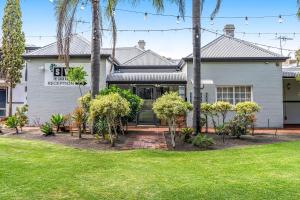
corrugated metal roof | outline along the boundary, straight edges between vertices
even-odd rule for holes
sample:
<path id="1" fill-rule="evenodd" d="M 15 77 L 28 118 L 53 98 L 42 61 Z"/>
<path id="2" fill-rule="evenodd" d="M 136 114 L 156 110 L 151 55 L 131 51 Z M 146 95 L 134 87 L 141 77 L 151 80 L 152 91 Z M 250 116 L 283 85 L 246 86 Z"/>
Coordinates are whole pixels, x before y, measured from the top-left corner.
<path id="1" fill-rule="evenodd" d="M 152 66 L 156 65 L 165 65 L 163 66 L 170 65 L 177 65 L 172 62 L 164 57 L 159 55 L 156 53 L 150 50 L 147 50 L 133 58 L 124 63 L 123 64 L 123 65 L 132 66 L 141 66 L 148 65 Z"/>
<path id="2" fill-rule="evenodd" d="M 294 78 L 300 75 L 300 68 L 298 67 L 288 67 L 286 68 L 282 68 L 283 76 L 283 77 L 288 78 Z"/>
<path id="3" fill-rule="evenodd" d="M 270 51 L 262 48 L 258 46 L 254 45 L 249 42 L 239 39 L 236 38 L 223 35 L 219 37 L 203 47 L 202 46 L 201 53 L 202 59 L 285 59 L 285 57 Z M 192 55 L 190 55 L 186 58 L 192 58 Z"/>
<path id="4" fill-rule="evenodd" d="M 182 72 L 177 72 L 179 73 L 113 73 L 108 75 L 107 78 L 107 82 L 123 82 L 128 83 L 149 82 L 165 83 L 170 82 L 186 82 L 186 74 Z"/>
<path id="5" fill-rule="evenodd" d="M 76 35 L 72 37 L 70 45 L 70 56 L 79 55 L 87 55 L 87 56 L 91 54 L 91 46 L 90 42 L 82 37 Z M 58 42 L 55 42 L 51 44 L 39 49 L 35 51 L 30 52 L 25 54 L 26 57 L 34 57 L 53 56 L 58 56 L 57 43 Z"/>

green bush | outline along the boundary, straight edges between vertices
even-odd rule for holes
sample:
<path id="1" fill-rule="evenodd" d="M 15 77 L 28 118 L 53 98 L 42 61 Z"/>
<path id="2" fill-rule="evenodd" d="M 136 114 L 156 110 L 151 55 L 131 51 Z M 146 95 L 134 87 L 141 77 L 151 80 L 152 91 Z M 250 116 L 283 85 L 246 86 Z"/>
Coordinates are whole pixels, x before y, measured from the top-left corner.
<path id="1" fill-rule="evenodd" d="M 54 135 L 54 133 L 52 129 L 52 125 L 50 123 L 46 122 L 46 123 L 41 125 L 40 129 L 44 134 L 46 136 Z"/>
<path id="2" fill-rule="evenodd" d="M 73 113 L 72 117 L 78 129 L 79 137 L 80 138 L 82 138 L 82 127 L 86 117 L 84 113 L 84 111 L 82 107 L 77 107 L 73 112 Z"/>
<path id="3" fill-rule="evenodd" d="M 16 134 L 20 133 L 19 132 L 18 128 L 19 122 L 17 117 L 15 116 L 10 116 L 12 117 L 8 117 L 6 121 L 6 126 L 10 128 L 14 128 L 16 130 Z"/>
<path id="4" fill-rule="evenodd" d="M 231 103 L 221 101 L 217 101 L 219 102 L 214 103 L 214 107 L 217 112 L 221 114 L 222 118 L 223 125 L 225 123 L 226 117 L 229 111 L 233 110 L 233 105 L 229 104 Z"/>
<path id="5" fill-rule="evenodd" d="M 120 95 L 117 93 L 109 93 L 111 94 L 103 95 L 98 95 L 96 98 L 91 101 L 90 112 L 90 119 L 93 121 L 100 118 L 105 119 L 106 122 L 108 127 L 108 130 L 110 138 L 111 145 L 114 146 L 118 133 L 117 132 L 117 125 L 119 124 L 119 120 L 120 118 L 128 115 L 130 111 L 130 105 L 128 101 Z"/>
<path id="6" fill-rule="evenodd" d="M 58 133 L 60 128 L 61 125 L 62 127 L 64 120 L 64 116 L 61 114 L 56 114 L 52 115 L 50 120 L 52 124 L 52 125 L 56 127 L 56 133 Z"/>
<path id="7" fill-rule="evenodd" d="M 21 107 L 17 107 L 15 115 L 17 119 L 19 124 L 18 125 L 20 128 L 22 132 L 22 128 L 28 123 L 27 111 L 28 113 L 28 105 L 25 105 Z"/>
<path id="8" fill-rule="evenodd" d="M 195 146 L 202 148 L 208 148 L 208 147 L 213 145 L 214 143 L 214 142 L 213 138 L 208 137 L 205 135 L 200 134 L 198 135 L 193 139 L 192 144 Z"/>
<path id="9" fill-rule="evenodd" d="M 225 141 L 225 136 L 230 134 L 231 133 L 231 129 L 228 123 L 227 123 L 220 125 L 216 127 L 216 133 L 217 135 L 221 135 L 222 136 L 223 144 Z"/>
<path id="10" fill-rule="evenodd" d="M 95 132 L 96 134 L 104 136 L 104 135 L 108 134 L 108 128 L 106 120 L 104 119 L 98 118 L 100 119 L 96 119 L 95 122 Z"/>
<path id="11" fill-rule="evenodd" d="M 177 92 L 169 92 L 158 98 L 153 104 L 153 108 L 152 108 L 154 112 L 159 119 L 165 120 L 168 124 L 171 135 L 171 140 L 173 148 L 175 148 L 176 125 L 176 121 L 177 117 L 184 115 L 189 111 L 192 110 L 192 105 L 189 103 L 185 101 L 179 96 Z"/>
<path id="12" fill-rule="evenodd" d="M 181 134 L 181 136 L 184 142 L 189 142 L 192 135 L 194 131 L 194 129 L 190 127 L 186 127 L 188 128 L 182 128 L 180 132 Z"/>
<path id="13" fill-rule="evenodd" d="M 130 108 L 130 112 L 125 116 L 122 119 L 123 121 L 128 122 L 132 121 L 135 119 L 143 104 L 143 100 L 138 96 L 132 93 L 130 90 L 122 89 L 116 86 L 110 86 L 112 87 L 106 88 L 100 91 L 100 95 L 105 95 L 113 93 L 117 93 L 122 97 L 126 99 L 129 103 Z"/>

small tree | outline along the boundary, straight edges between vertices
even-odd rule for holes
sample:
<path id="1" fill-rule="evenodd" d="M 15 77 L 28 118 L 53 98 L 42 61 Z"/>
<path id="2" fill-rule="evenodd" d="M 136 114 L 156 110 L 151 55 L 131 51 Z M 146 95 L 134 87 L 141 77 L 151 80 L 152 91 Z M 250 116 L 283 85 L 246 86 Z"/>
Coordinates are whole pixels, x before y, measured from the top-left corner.
<path id="1" fill-rule="evenodd" d="M 73 68 L 69 68 L 67 74 L 67 80 L 79 86 L 80 96 L 82 96 L 82 93 L 81 86 L 87 85 L 85 84 L 87 83 L 86 78 L 87 74 L 83 67 L 71 67 Z"/>
<path id="2" fill-rule="evenodd" d="M 108 130 L 111 144 L 111 146 L 115 146 L 115 139 L 118 135 L 116 126 L 118 121 L 119 121 L 119 118 L 123 117 L 129 114 L 130 110 L 130 106 L 129 102 L 118 94 L 116 93 L 110 93 L 112 94 L 102 95 L 98 95 L 95 99 L 91 101 L 90 110 L 90 119 L 92 120 L 104 118 L 105 119 L 108 126 Z"/>
<path id="3" fill-rule="evenodd" d="M 82 107 L 77 107 L 74 111 L 72 116 L 77 127 L 78 128 L 79 138 L 80 140 L 82 137 L 82 127 L 84 123 L 86 117 L 84 111 Z"/>
<path id="4" fill-rule="evenodd" d="M 8 119 L 6 121 L 6 126 L 10 128 L 14 128 L 16 130 L 16 134 L 19 134 L 19 128 L 18 130 L 19 123 L 18 118 L 14 115 L 15 116 L 8 117 Z"/>
<path id="5" fill-rule="evenodd" d="M 25 105 L 21 107 L 17 107 L 15 115 L 18 120 L 19 126 L 21 130 L 22 133 L 22 128 L 28 123 L 28 119 L 27 115 L 28 109 L 28 105 Z"/>
<path id="6" fill-rule="evenodd" d="M 8 85 L 9 89 L 9 116 L 12 116 L 12 103 L 13 89 L 17 84 L 21 82 L 22 72 L 24 62 L 22 56 L 25 51 L 25 37 L 22 31 L 22 17 L 20 5 L 20 0 L 7 0 L 6 2 L 3 19 L 2 28 L 2 60 L 0 64 L 0 69 L 1 75 L 6 81 Z"/>
<path id="7" fill-rule="evenodd" d="M 229 111 L 230 111 L 234 108 L 233 107 L 230 103 L 221 101 L 219 101 L 215 103 L 214 106 L 216 110 L 216 111 L 220 113 L 222 117 L 222 121 L 224 125 L 225 123 L 226 117 Z"/>
<path id="8" fill-rule="evenodd" d="M 179 116 L 185 115 L 188 111 L 192 110 L 192 106 L 190 103 L 186 102 L 179 96 L 177 92 L 171 92 L 165 94 L 156 100 L 153 105 L 153 110 L 158 118 L 164 120 L 166 120 L 168 124 L 171 136 L 172 144 L 173 148 L 175 148 L 176 124 L 176 118 Z"/>
<path id="9" fill-rule="evenodd" d="M 135 119 L 143 104 L 143 100 L 138 96 L 132 93 L 132 91 L 124 89 L 122 89 L 116 86 L 112 86 L 108 88 L 106 88 L 100 91 L 100 95 L 105 95 L 113 93 L 117 93 L 128 101 L 130 105 L 130 113 L 122 118 L 122 120 L 127 126 L 127 123 Z M 122 127 L 122 122 L 120 122 L 120 126 Z"/>
<path id="10" fill-rule="evenodd" d="M 89 116 L 90 105 L 92 97 L 91 99 L 91 94 L 90 92 L 86 94 L 78 99 L 79 107 L 81 107 L 83 111 L 84 117 L 83 115 L 82 124 L 82 130 L 83 134 L 86 134 L 87 124 Z M 92 132 L 94 132 L 93 130 Z"/>

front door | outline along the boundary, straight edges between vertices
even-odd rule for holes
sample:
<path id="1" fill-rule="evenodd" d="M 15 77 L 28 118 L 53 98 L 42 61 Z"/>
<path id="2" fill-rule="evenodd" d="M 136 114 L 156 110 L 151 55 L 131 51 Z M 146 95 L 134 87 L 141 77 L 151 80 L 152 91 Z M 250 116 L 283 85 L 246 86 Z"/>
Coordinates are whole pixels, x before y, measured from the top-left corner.
<path id="1" fill-rule="evenodd" d="M 138 121 L 137 119 L 138 125 L 154 125 L 156 124 L 156 120 L 155 115 L 152 109 L 153 103 L 155 99 L 156 95 L 155 87 L 149 86 L 139 86 L 141 87 L 137 87 L 137 95 L 143 99 L 144 101 L 144 103 L 141 110 L 138 115 Z"/>

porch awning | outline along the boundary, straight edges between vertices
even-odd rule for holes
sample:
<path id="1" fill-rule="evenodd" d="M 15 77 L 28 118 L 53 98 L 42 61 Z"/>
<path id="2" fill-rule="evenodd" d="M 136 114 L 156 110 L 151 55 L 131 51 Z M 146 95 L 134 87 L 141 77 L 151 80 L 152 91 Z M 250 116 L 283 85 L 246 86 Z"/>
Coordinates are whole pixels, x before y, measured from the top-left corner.
<path id="1" fill-rule="evenodd" d="M 293 67 L 289 68 L 282 68 L 283 76 L 283 78 L 294 78 L 300 75 L 300 68 L 298 67 Z"/>
<path id="2" fill-rule="evenodd" d="M 107 82 L 110 83 L 154 83 L 152 84 L 159 83 L 171 83 L 176 84 L 176 83 L 180 84 L 188 82 L 187 81 L 186 74 L 182 72 L 174 72 L 168 73 L 162 72 L 164 73 L 113 73 L 108 75 L 107 78 Z"/>

